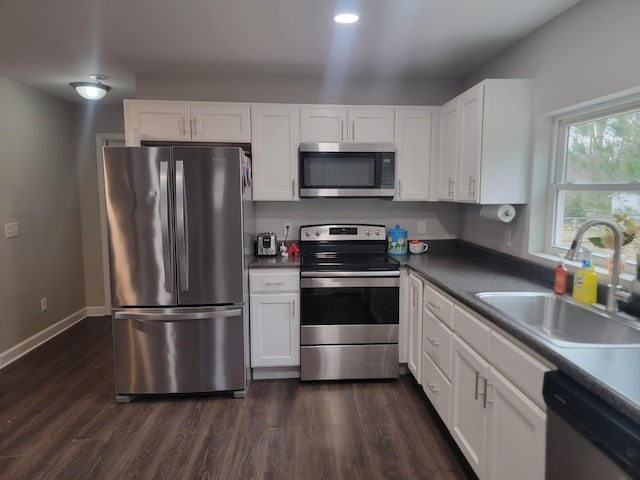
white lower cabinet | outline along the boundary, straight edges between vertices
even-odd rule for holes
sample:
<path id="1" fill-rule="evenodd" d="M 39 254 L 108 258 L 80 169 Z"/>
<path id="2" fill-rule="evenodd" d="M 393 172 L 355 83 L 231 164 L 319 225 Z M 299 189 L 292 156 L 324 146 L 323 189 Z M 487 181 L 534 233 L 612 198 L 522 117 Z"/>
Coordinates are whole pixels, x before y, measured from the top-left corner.
<path id="1" fill-rule="evenodd" d="M 409 279 L 410 305 L 408 315 L 408 325 L 407 362 L 408 368 L 418 383 L 421 383 L 422 343 L 422 336 L 423 284 L 420 277 L 410 272 Z"/>
<path id="2" fill-rule="evenodd" d="M 486 473 L 486 478 L 500 480 L 518 479 L 523 480 L 539 480 L 545 478 L 546 414 L 517 388 L 499 373 L 491 368 L 489 376 L 487 393 L 488 431 Z"/>
<path id="3" fill-rule="evenodd" d="M 451 397 L 452 385 L 445 375 L 441 372 L 427 353 L 423 353 L 422 368 L 422 386 L 425 393 L 440 416 L 445 425 L 450 428 L 450 419 Z"/>
<path id="4" fill-rule="evenodd" d="M 424 305 L 422 333 L 422 354 L 420 382 L 425 393 L 479 479 L 500 480 L 514 479 L 543 480 L 545 472 L 546 413 L 542 393 L 543 374 L 553 367 L 538 359 L 492 324 L 467 310 L 421 278 L 424 283 Z M 410 320 L 408 337 L 409 351 L 409 367 L 411 371 L 411 345 L 413 340 Z M 412 290 L 408 300 L 416 301 Z"/>
<path id="5" fill-rule="evenodd" d="M 487 414 L 485 404 L 485 387 L 489 372 L 489 364 L 484 360 L 472 349 L 454 335 L 453 342 L 452 401 L 451 424 L 450 431 L 456 442 L 476 474 L 480 479 L 484 478 L 486 455 Z"/>
<path id="6" fill-rule="evenodd" d="M 300 366 L 300 338 L 299 273 L 297 269 L 290 272 L 279 269 L 258 269 L 250 271 L 250 323 L 251 345 L 251 367 L 283 367 Z"/>

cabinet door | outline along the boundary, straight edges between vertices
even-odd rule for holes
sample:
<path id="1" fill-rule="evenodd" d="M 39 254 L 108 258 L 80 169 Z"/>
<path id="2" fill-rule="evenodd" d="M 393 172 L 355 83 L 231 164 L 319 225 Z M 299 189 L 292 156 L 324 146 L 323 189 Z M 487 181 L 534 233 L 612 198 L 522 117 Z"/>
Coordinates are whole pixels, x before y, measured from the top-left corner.
<path id="1" fill-rule="evenodd" d="M 429 181 L 431 163 L 432 127 L 433 110 L 426 108 L 396 108 L 395 117 L 396 172 L 396 191 L 395 200 L 412 201 L 425 201 L 429 199 Z"/>
<path id="2" fill-rule="evenodd" d="M 299 294 L 284 293 L 274 294 L 250 294 L 251 367 L 282 366 L 298 366 L 300 362 L 300 333 L 299 310 Z"/>
<path id="3" fill-rule="evenodd" d="M 345 141 L 356 142 L 370 142 L 368 143 L 394 142 L 394 120 L 395 114 L 393 108 L 376 107 L 368 108 L 363 107 L 361 108 L 349 108 L 348 113 L 348 137 Z"/>
<path id="4" fill-rule="evenodd" d="M 251 142 L 250 111 L 250 106 L 246 104 L 217 104 L 206 102 L 191 103 L 191 125 L 192 141 L 199 141 L 236 142 Z"/>
<path id="5" fill-rule="evenodd" d="M 452 389 L 453 398 L 451 416 L 451 433 L 462 452 L 478 477 L 483 479 L 486 460 L 486 446 L 487 412 L 484 402 L 484 380 L 488 378 L 489 366 L 476 352 L 454 335 L 453 350 Z"/>
<path id="6" fill-rule="evenodd" d="M 487 382 L 488 444 L 486 478 L 494 480 L 505 480 L 517 478 L 524 480 L 543 480 L 545 476 L 546 415 L 517 388 L 492 368 Z"/>
<path id="7" fill-rule="evenodd" d="M 482 146 L 484 98 L 484 84 L 480 84 L 460 95 L 459 113 L 460 117 L 459 124 L 459 147 L 455 197 L 457 201 L 475 203 L 479 202 L 480 177 Z"/>
<path id="8" fill-rule="evenodd" d="M 252 150 L 253 158 L 253 200 L 298 200 L 297 176 L 298 172 L 298 160 L 297 151 L 299 143 L 299 110 L 297 106 L 280 105 L 253 106 L 251 113 L 253 132 Z"/>
<path id="9" fill-rule="evenodd" d="M 411 273 L 409 274 L 410 298 L 408 334 L 408 368 L 418 383 L 421 382 L 422 344 L 422 304 L 423 288 L 422 279 Z"/>
<path id="10" fill-rule="evenodd" d="M 185 102 L 169 101 L 156 101 L 124 100 L 126 142 L 128 147 L 139 145 L 140 140 L 183 141 L 191 140 L 190 123 L 190 115 L 189 104 Z"/>
<path id="11" fill-rule="evenodd" d="M 454 194 L 457 158 L 458 156 L 458 99 L 456 98 L 443 106 L 440 111 L 440 154 L 438 162 L 438 184 L 437 198 L 440 200 L 454 200 Z"/>
<path id="12" fill-rule="evenodd" d="M 347 109 L 343 107 L 302 107 L 300 111 L 301 118 L 300 127 L 300 142 L 342 142 L 347 141 Z"/>

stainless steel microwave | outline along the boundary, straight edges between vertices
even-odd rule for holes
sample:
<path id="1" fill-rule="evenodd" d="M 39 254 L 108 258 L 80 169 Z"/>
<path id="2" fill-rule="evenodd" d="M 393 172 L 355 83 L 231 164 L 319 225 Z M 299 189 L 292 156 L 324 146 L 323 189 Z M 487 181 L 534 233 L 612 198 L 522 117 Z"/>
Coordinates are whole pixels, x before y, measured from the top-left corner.
<path id="1" fill-rule="evenodd" d="M 391 143 L 301 143 L 299 150 L 299 196 L 303 198 L 316 197 L 393 197 L 395 185 L 395 145 Z"/>

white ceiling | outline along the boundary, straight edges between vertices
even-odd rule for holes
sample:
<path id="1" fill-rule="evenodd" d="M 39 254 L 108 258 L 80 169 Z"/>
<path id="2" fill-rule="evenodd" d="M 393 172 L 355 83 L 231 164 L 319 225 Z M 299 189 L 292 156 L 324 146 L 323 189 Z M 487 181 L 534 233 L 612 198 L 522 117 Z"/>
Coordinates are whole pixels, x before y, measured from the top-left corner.
<path id="1" fill-rule="evenodd" d="M 69 100 L 79 100 L 68 84 L 73 81 L 87 81 L 90 73 L 101 73 L 111 76 L 107 83 L 113 87 L 107 98 L 111 103 L 135 95 L 135 73 L 183 72 L 190 74 L 212 74 L 219 70 L 227 74 L 259 75 L 264 74 L 362 76 L 465 76 L 489 59 L 541 25 L 579 2 L 573 0 L 197 0 L 0 0 L 0 75 L 28 84 Z M 362 21 L 353 26 L 335 25 L 331 18 L 337 11 L 358 10 Z"/>

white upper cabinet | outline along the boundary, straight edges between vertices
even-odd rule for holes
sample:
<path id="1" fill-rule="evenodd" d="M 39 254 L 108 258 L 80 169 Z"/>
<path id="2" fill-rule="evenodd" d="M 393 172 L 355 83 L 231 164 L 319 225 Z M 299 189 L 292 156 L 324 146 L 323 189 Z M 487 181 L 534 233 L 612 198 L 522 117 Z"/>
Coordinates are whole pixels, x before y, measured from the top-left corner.
<path id="1" fill-rule="evenodd" d="M 125 141 L 127 146 L 140 146 L 140 140 L 190 141 L 191 137 L 190 122 L 190 110 L 189 103 L 173 101 L 158 101 L 124 100 L 125 130 Z"/>
<path id="2" fill-rule="evenodd" d="M 253 105 L 251 115 L 253 134 L 252 148 L 253 162 L 253 200 L 285 201 L 298 200 L 297 180 L 298 176 L 298 148 L 300 141 L 299 122 L 299 107 L 295 105 Z"/>
<path id="3" fill-rule="evenodd" d="M 440 117 L 441 128 L 440 137 L 440 157 L 438 161 L 438 199 L 480 204 L 527 203 L 528 163 L 530 146 L 532 109 L 531 104 L 532 89 L 530 80 L 512 79 L 488 79 L 471 88 L 442 107 Z"/>
<path id="4" fill-rule="evenodd" d="M 484 84 L 480 84 L 463 93 L 459 99 L 458 159 L 455 186 L 455 197 L 457 201 L 463 202 L 478 203 L 479 199 L 479 182 L 481 171 L 482 149 Z"/>
<path id="5" fill-rule="evenodd" d="M 442 200 L 454 200 L 454 192 L 458 151 L 458 99 L 454 99 L 440 108 L 440 154 L 438 158 L 437 177 L 437 199 Z"/>
<path id="6" fill-rule="evenodd" d="M 232 142 L 251 142 L 250 106 L 247 104 L 227 104 L 219 103 L 200 102 L 191 104 L 191 136 L 193 141 Z"/>
<path id="7" fill-rule="evenodd" d="M 347 114 L 347 108 L 343 107 L 301 107 L 300 142 L 341 142 L 346 141 L 347 134 L 346 129 L 348 123 Z"/>
<path id="8" fill-rule="evenodd" d="M 397 107 L 395 113 L 396 174 L 396 193 L 393 200 L 410 201 L 425 201 L 429 200 L 430 171 L 432 155 L 433 119 L 437 117 L 437 108 L 427 107 Z"/>
<path id="9" fill-rule="evenodd" d="M 394 142 L 394 107 L 371 107 L 367 106 L 357 107 L 331 106 L 302 106 L 301 111 L 301 121 L 300 126 L 301 142 L 368 142 L 373 143 Z"/>
<path id="10" fill-rule="evenodd" d="M 148 140 L 169 141 L 247 142 L 251 142 L 250 105 L 229 103 L 206 102 L 159 101 L 151 100 L 124 100 L 125 124 L 125 137 L 127 146 L 137 146 L 142 141 Z"/>

